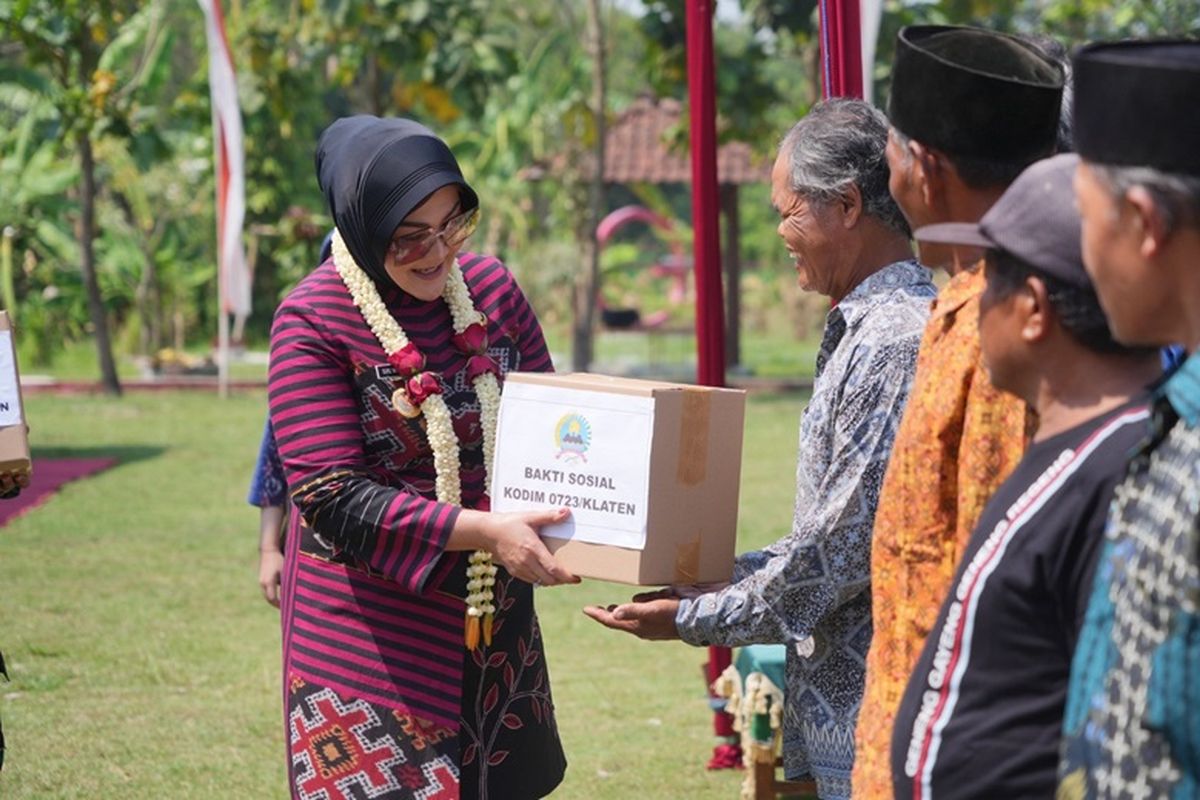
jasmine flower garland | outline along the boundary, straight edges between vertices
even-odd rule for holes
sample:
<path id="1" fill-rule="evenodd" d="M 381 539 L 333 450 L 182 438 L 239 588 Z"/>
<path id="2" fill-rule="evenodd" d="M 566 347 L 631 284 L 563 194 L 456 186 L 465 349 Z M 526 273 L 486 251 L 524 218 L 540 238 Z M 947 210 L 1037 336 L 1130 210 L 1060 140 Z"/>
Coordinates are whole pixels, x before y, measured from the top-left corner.
<path id="1" fill-rule="evenodd" d="M 407 417 L 425 414 L 426 432 L 434 458 L 437 500 L 441 502 L 461 506 L 461 486 L 459 444 L 438 378 L 425 370 L 425 359 L 385 306 L 372 279 L 356 263 L 338 231 L 331 240 L 334 265 L 360 313 L 405 383 L 393 396 L 393 407 Z M 486 317 L 475 308 L 456 258 L 452 265 L 442 296 L 451 313 L 454 345 L 468 355 L 467 371 L 480 403 L 485 475 L 485 487 L 492 469 L 500 396 L 497 364 L 487 356 Z M 486 646 L 491 644 L 495 608 L 493 590 L 497 569 L 488 550 L 478 550 L 471 554 L 467 570 L 468 594 L 466 600 L 465 639 L 468 649 L 475 650 L 481 638 Z"/>

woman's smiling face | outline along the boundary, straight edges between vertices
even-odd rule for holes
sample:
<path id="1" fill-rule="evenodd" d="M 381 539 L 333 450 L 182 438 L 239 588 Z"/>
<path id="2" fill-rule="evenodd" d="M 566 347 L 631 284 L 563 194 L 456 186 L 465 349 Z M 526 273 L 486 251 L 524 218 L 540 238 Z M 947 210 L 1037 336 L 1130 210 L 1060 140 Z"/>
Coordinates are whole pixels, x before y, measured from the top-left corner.
<path id="1" fill-rule="evenodd" d="M 446 223 L 463 213 L 459 188 L 455 185 L 448 185 L 432 193 L 400 223 L 392 237 L 392 244 L 386 252 L 384 265 L 388 274 L 400 289 L 419 300 L 433 301 L 442 295 L 451 267 L 462 245 L 462 240 L 450 246 L 440 235 L 422 257 L 407 263 L 397 253 L 408 244 L 440 231 Z"/>

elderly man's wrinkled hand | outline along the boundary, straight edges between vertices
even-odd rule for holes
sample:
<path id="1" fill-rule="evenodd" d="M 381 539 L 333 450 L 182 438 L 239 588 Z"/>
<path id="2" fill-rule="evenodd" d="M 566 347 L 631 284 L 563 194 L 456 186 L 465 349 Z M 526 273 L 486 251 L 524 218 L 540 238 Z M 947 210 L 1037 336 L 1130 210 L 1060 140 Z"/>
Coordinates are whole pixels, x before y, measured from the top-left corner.
<path id="1" fill-rule="evenodd" d="M 584 613 L 606 627 L 626 632 L 647 640 L 671 640 L 680 638 L 675 623 L 675 618 L 679 608 L 679 599 L 671 597 L 662 597 L 642 602 L 634 602 L 618 605 L 610 605 L 606 607 L 590 606 L 583 608 Z"/>

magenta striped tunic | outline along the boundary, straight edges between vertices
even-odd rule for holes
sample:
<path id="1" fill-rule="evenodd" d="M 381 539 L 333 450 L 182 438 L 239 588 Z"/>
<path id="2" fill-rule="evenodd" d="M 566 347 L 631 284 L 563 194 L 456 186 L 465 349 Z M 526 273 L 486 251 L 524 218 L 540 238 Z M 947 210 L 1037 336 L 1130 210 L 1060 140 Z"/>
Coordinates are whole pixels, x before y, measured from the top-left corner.
<path id="1" fill-rule="evenodd" d="M 391 408 L 391 394 L 401 383 L 332 265 L 327 261 L 300 283 L 278 309 L 273 327 L 269 387 L 271 418 L 295 508 L 287 540 L 282 611 L 285 686 L 293 761 L 293 792 L 301 797 L 297 747 L 315 704 L 302 709 L 296 686 L 320 687 L 394 713 L 447 737 L 474 723 L 463 707 L 464 667 L 486 670 L 492 660 L 503 669 L 510 693 L 517 677 L 497 654 L 464 666 L 463 624 L 467 554 L 443 550 L 460 509 L 436 501 L 434 460 L 420 418 L 406 419 Z M 479 404 L 465 373 L 466 357 L 451 344 L 451 317 L 444 301 L 422 302 L 391 286 L 381 289 L 382 298 L 414 344 L 428 357 L 427 369 L 441 377 L 460 447 L 463 506 L 477 507 L 485 493 Z M 489 354 L 504 372 L 552 370 L 541 329 L 526 299 L 504 265 L 494 258 L 463 252 L 458 259 L 476 307 L 488 318 Z M 528 656 L 532 647 L 542 650 L 529 586 L 500 572 L 509 608 L 500 607 L 496 649 L 506 640 L 516 662 L 541 665 L 544 701 L 534 713 L 557 744 L 543 660 Z M 467 674 L 468 689 L 473 691 L 481 677 Z"/>

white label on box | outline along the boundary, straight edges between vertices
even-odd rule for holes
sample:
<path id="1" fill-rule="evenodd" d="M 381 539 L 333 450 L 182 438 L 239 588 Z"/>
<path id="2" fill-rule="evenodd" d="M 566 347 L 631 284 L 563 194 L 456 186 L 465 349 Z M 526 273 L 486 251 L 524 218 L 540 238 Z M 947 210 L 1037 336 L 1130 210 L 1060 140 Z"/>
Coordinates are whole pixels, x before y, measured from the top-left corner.
<path id="1" fill-rule="evenodd" d="M 12 335 L 11 330 L 0 331 L 0 426 L 9 426 L 21 424 L 22 420 L 21 409 Z"/>
<path id="2" fill-rule="evenodd" d="M 512 381 L 504 385 L 498 428 L 491 491 L 492 510 L 503 512 L 566 507 L 573 513 L 568 522 L 543 528 L 542 536 L 639 549 L 645 548 L 651 440 L 654 416 L 653 398 L 539 385 Z"/>

